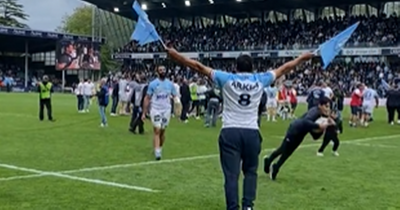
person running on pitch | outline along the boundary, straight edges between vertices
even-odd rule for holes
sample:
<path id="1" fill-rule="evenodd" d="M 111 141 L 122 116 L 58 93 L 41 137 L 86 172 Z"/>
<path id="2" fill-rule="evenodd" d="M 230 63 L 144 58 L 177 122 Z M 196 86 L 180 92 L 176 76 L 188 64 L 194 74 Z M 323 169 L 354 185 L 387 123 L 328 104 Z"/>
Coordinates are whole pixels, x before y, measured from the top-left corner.
<path id="1" fill-rule="evenodd" d="M 330 112 L 330 100 L 324 97 L 319 100 L 318 106 L 314 107 L 309 110 L 301 117 L 297 119 L 290 124 L 285 136 L 280 146 L 269 156 L 264 157 L 264 171 L 266 174 L 270 174 L 270 179 L 275 180 L 280 169 L 285 162 L 299 146 L 302 142 L 307 134 L 310 133 L 315 141 L 320 138 L 327 127 L 334 124 L 333 120 L 329 118 L 323 122 L 316 121 L 322 117 L 328 117 Z M 273 164 L 274 160 L 280 156 L 279 160 Z"/>

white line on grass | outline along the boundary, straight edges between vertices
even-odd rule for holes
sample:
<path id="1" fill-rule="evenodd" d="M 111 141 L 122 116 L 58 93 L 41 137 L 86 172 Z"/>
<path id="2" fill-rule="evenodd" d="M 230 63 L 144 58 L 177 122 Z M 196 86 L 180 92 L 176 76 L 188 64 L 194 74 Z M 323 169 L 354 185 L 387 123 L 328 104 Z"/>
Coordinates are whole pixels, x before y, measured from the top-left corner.
<path id="1" fill-rule="evenodd" d="M 106 166 L 95 167 L 78 169 L 74 170 L 65 171 L 59 172 L 62 173 L 68 173 L 66 174 L 85 172 L 94 171 L 109 170 L 111 169 L 126 168 L 139 166 L 150 165 L 168 163 L 183 162 L 188 161 L 205 159 L 214 158 L 220 156 L 217 154 L 213 155 L 210 155 L 198 156 L 182 158 L 170 159 L 158 161 L 150 161 L 142 162 L 127 164 L 121 164 Z M 389 136 L 384 136 L 365 138 L 359 139 L 355 139 L 343 141 L 340 143 L 348 143 L 363 142 L 376 140 L 387 139 L 400 138 L 400 135 L 391 135 Z M 299 148 L 304 148 L 318 146 L 322 143 L 310 143 L 312 144 L 308 144 L 300 145 Z M 263 152 L 271 151 L 275 149 L 276 148 L 270 148 L 263 150 Z"/>
<path id="2" fill-rule="evenodd" d="M 39 118 L 33 115 L 25 114 L 14 113 L 10 113 L 0 112 L 0 116 L 10 117 L 14 117 L 29 118 Z"/>
<path id="3" fill-rule="evenodd" d="M 25 175 L 15 176 L 0 178 L 0 181 L 8 181 L 17 180 L 26 179 L 38 177 L 42 177 L 46 175 L 43 174 L 33 174 L 29 175 Z"/>
<path id="4" fill-rule="evenodd" d="M 371 147 L 386 148 L 398 148 L 397 146 L 393 145 L 376 144 L 362 143 L 351 143 L 352 145 L 363 146 Z"/>
<path id="5" fill-rule="evenodd" d="M 42 171 L 34 169 L 27 168 L 15 166 L 15 165 L 4 164 L 0 164 L 0 167 L 16 170 L 21 171 L 33 173 L 38 176 L 34 177 L 43 176 L 51 176 L 68 179 L 91 183 L 101 185 L 103 185 L 115 187 L 129 189 L 148 192 L 158 192 L 157 190 L 153 190 L 153 189 L 136 186 L 129 185 L 106 181 L 96 179 L 92 179 L 74 176 L 69 175 L 60 173 L 58 172 L 50 172 Z M 10 179 L 14 177 L 10 177 L 9 179 Z M 32 178 L 33 174 L 31 177 Z"/>
<path id="6" fill-rule="evenodd" d="M 9 177 L 5 178 L 0 178 L 0 181 L 8 181 L 22 179 L 26 179 L 38 177 L 49 176 L 59 176 L 53 174 L 60 174 L 63 176 L 69 176 L 65 174 L 79 173 L 83 172 L 98 171 L 109 170 L 113 169 L 126 168 L 140 166 L 153 165 L 167 163 L 183 162 L 188 161 L 206 159 L 214 158 L 220 156 L 217 154 L 209 155 L 199 156 L 180 158 L 170 159 L 158 161 L 152 161 L 140 162 L 128 164 L 121 164 L 106 166 L 94 167 L 72 170 L 56 172 L 42 172 L 38 173 L 36 172 L 28 171 L 26 172 L 37 173 L 32 175 L 18 176 Z M 372 141 L 377 140 L 391 139 L 400 138 L 400 135 L 392 135 L 388 136 L 382 136 L 366 138 L 357 139 L 353 139 L 341 141 L 342 144 L 356 144 L 356 143 Z M 321 143 L 312 143 L 308 144 L 300 145 L 299 148 L 306 148 L 310 147 L 319 146 Z M 264 152 L 273 151 L 276 148 L 269 148 L 262 151 Z M 1 168 L 4 164 L 0 164 Z M 279 136 L 273 136 L 277 138 Z M 156 190 L 152 190 L 153 192 Z"/>

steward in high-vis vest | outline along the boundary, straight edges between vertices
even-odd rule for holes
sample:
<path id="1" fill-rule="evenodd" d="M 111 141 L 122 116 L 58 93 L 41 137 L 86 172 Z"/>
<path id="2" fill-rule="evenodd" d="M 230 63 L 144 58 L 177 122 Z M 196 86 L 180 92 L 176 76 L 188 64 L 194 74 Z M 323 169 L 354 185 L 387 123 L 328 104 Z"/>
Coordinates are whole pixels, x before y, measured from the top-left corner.
<path id="1" fill-rule="evenodd" d="M 48 81 L 48 76 L 44 75 L 46 76 L 43 76 L 43 81 L 38 84 L 38 88 L 40 104 L 39 117 L 40 121 L 43 121 L 44 117 L 44 108 L 46 107 L 47 112 L 48 120 L 53 121 L 54 121 L 53 117 L 52 116 L 51 94 L 53 93 L 53 87 L 52 83 Z"/>

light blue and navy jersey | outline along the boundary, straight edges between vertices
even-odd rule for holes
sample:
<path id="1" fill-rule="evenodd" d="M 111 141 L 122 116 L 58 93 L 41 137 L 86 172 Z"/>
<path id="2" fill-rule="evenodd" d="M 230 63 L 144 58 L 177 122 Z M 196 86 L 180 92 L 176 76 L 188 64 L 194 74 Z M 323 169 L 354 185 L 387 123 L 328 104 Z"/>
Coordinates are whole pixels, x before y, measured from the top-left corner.
<path id="1" fill-rule="evenodd" d="M 375 103 L 375 99 L 378 98 L 378 94 L 377 93 L 374 89 L 370 88 L 366 88 L 363 92 L 363 104 L 371 104 Z"/>
<path id="2" fill-rule="evenodd" d="M 151 108 L 151 110 L 163 112 L 166 111 L 171 110 L 171 98 L 176 96 L 177 94 L 173 84 L 170 80 L 167 79 L 163 80 L 156 79 L 151 82 L 150 83 L 147 90 L 147 94 L 150 98 Z"/>
<path id="3" fill-rule="evenodd" d="M 323 89 L 319 87 L 312 88 L 309 92 L 307 99 L 307 101 L 309 108 L 315 106 L 317 106 L 319 102 L 320 98 L 321 98 L 325 96 L 325 93 Z"/>
<path id="4" fill-rule="evenodd" d="M 258 110 L 261 99 L 264 92 L 264 88 L 270 86 L 275 79 L 275 73 L 271 71 L 263 73 L 229 73 L 213 69 L 212 78 L 215 84 L 221 89 L 223 98 L 223 111 L 222 116 L 223 128 L 241 128 L 258 129 L 259 127 L 257 123 L 258 115 Z"/>

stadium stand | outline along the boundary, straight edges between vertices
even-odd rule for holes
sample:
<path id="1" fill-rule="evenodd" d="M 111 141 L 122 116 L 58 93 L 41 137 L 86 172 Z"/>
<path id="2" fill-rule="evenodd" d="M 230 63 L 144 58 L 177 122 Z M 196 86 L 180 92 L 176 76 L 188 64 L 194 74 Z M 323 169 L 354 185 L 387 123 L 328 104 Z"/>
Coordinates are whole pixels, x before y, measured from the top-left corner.
<path id="1" fill-rule="evenodd" d="M 56 90 L 60 90 L 63 83 L 61 71 L 56 71 L 54 70 L 56 58 L 56 54 L 55 52 L 57 44 L 60 40 L 68 40 L 73 42 L 82 41 L 93 42 L 92 37 L 61 33 L 40 31 L 27 29 L 4 27 L 0 27 L 0 37 L 2 41 L 0 48 L 1 55 L 0 58 L 0 88 L 6 86 L 6 83 L 12 83 L 12 91 L 28 91 L 35 87 L 38 80 L 43 74 L 47 74 L 55 85 Z M 76 78 L 77 73 L 75 71 L 75 75 L 70 72 L 68 75 Z M 106 39 L 102 39 L 101 42 L 104 43 Z"/>
<path id="2" fill-rule="evenodd" d="M 342 86 L 350 93 L 356 82 L 363 82 L 378 89 L 382 95 L 384 91 L 380 86 L 380 78 L 390 81 L 397 77 L 400 48 L 398 47 L 400 35 L 398 30 L 400 22 L 398 2 L 386 2 L 371 0 L 329 1 L 303 1 L 283 0 L 272 4 L 267 2 L 249 1 L 185 1 L 172 0 L 164 2 L 152 1 L 141 1 L 142 6 L 147 12 L 165 41 L 172 41 L 175 47 L 190 57 L 199 59 L 213 67 L 230 71 L 234 70 L 234 58 L 241 53 L 250 53 L 254 59 L 258 71 L 266 71 L 307 50 L 315 50 L 318 45 L 356 21 L 362 22 L 342 53 L 327 70 L 322 70 L 318 58 L 311 63 L 302 67 L 303 73 L 290 75 L 300 93 L 305 92 L 316 80 L 324 79 Z M 139 46 L 133 41 L 129 41 L 134 26 L 134 22 L 137 18 L 131 8 L 132 1 L 122 1 L 112 2 L 101 0 L 86 0 L 98 6 L 97 14 L 105 27 L 112 29 L 105 32 L 115 49 L 114 59 L 124 61 L 120 71 L 117 75 L 140 71 L 152 76 L 154 63 L 164 63 L 168 68 L 169 74 L 173 77 L 184 77 L 191 79 L 194 75 L 184 67 L 176 65 L 167 61 L 160 45 L 154 44 Z"/>

